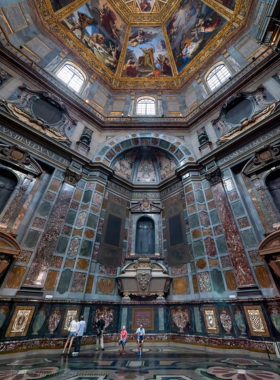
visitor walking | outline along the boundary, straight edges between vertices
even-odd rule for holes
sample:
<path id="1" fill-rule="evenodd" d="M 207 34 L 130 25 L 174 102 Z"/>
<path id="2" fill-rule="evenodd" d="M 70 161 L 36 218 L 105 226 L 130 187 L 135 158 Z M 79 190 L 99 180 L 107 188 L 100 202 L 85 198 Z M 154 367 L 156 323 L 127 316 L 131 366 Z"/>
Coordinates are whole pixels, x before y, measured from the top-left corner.
<path id="1" fill-rule="evenodd" d="M 105 326 L 104 315 L 101 315 L 96 323 L 97 336 L 96 339 L 96 346 L 95 351 L 98 351 L 99 349 L 99 343 L 101 348 L 104 352 L 104 337 L 103 335 L 105 331 Z"/>
<path id="2" fill-rule="evenodd" d="M 78 317 L 76 317 L 76 318 L 72 320 L 69 326 L 68 330 L 69 332 L 67 340 L 65 345 L 64 348 L 62 355 L 64 355 L 64 353 L 67 347 L 68 343 L 69 342 L 70 342 L 69 346 L 68 353 L 69 354 L 72 344 L 74 337 L 75 339 L 77 329 L 78 321 Z"/>
<path id="3" fill-rule="evenodd" d="M 80 318 L 80 320 L 77 325 L 76 336 L 77 336 L 76 341 L 74 352 L 72 354 L 73 356 L 77 356 L 79 354 L 80 350 L 80 349 L 82 338 L 86 328 L 86 324 L 82 315 Z"/>
<path id="4" fill-rule="evenodd" d="M 125 354 L 125 351 L 124 350 L 127 338 L 127 333 L 126 328 L 127 327 L 123 326 L 121 331 L 120 334 L 120 339 L 118 343 L 120 347 L 121 345 L 122 347 L 122 351 L 120 348 L 118 353 L 121 354 Z"/>
<path id="5" fill-rule="evenodd" d="M 145 334 L 145 329 L 143 328 L 143 324 L 140 324 L 140 327 L 136 330 L 135 334 L 137 334 L 137 349 L 138 347 L 137 355 L 140 355 L 140 348 L 143 355 L 144 338 Z"/>

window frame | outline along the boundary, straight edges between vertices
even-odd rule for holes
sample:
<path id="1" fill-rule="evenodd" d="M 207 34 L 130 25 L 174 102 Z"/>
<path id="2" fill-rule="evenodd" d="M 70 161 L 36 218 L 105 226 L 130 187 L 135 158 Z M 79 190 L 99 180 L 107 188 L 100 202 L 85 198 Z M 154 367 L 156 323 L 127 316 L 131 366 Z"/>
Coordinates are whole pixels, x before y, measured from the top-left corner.
<path id="1" fill-rule="evenodd" d="M 157 104 L 157 98 L 153 96 L 149 95 L 142 95 L 137 98 L 136 97 L 135 104 L 135 110 L 134 114 L 138 117 L 154 117 L 158 115 Z M 153 101 L 155 106 L 155 113 L 151 115 L 144 113 L 146 114 L 138 114 L 138 104 L 141 100 L 145 100 L 143 99 L 148 99 Z"/>
<path id="2" fill-rule="evenodd" d="M 232 77 L 233 73 L 232 69 L 229 65 L 227 61 L 225 59 L 221 59 L 223 60 L 220 60 L 210 67 L 206 72 L 203 77 L 203 81 L 206 86 L 207 90 L 209 93 L 209 95 L 215 93 L 222 86 Z M 230 73 L 230 77 L 226 79 L 227 80 L 220 84 L 220 86 L 215 88 L 216 89 L 211 89 L 209 84 L 208 83 L 207 79 L 208 77 L 214 69 L 215 70 L 218 66 L 222 66 L 221 65 L 225 66 L 229 73 Z"/>
<path id="3" fill-rule="evenodd" d="M 77 94 L 81 95 L 83 92 L 88 82 L 88 76 L 81 67 L 74 62 L 69 60 L 65 60 L 61 62 L 54 71 L 54 74 L 57 79 L 69 89 Z M 83 78 L 83 83 L 80 89 L 77 91 L 71 87 L 58 76 L 59 72 L 62 71 L 65 66 L 66 66 L 69 65 L 71 66 L 79 72 Z"/>

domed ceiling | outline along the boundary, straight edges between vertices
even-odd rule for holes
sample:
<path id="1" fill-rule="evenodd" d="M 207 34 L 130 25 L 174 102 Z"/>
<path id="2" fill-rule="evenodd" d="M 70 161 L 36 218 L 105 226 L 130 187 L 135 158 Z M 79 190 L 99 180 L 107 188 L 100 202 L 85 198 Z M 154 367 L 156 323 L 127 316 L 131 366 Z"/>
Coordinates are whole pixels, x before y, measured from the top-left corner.
<path id="1" fill-rule="evenodd" d="M 117 88 L 149 88 L 166 89 L 179 88 L 197 70 L 227 41 L 236 33 L 244 21 L 245 16 L 250 0 L 130 0 L 43 0 L 37 0 L 42 15 L 52 33 L 61 40 L 66 47 L 79 56 L 81 60 L 112 87 Z"/>
<path id="2" fill-rule="evenodd" d="M 173 175 L 175 170 L 179 165 L 171 155 L 161 149 L 145 147 L 145 149 L 133 149 L 127 152 L 121 154 L 117 157 L 112 166 L 116 174 L 135 184 L 157 184 Z"/>

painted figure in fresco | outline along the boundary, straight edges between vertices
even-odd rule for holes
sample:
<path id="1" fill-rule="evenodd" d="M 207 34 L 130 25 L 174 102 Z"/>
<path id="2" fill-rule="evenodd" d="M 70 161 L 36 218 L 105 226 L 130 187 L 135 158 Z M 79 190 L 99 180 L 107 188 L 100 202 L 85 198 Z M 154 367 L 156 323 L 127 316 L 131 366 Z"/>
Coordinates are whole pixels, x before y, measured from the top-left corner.
<path id="1" fill-rule="evenodd" d="M 94 19 L 89 18 L 86 14 L 78 11 L 78 15 L 79 21 L 70 29 L 73 33 L 77 29 L 81 31 L 81 35 L 80 38 L 83 42 L 84 36 L 85 38 L 86 27 L 90 25 L 94 25 L 95 26 L 99 23 Z"/>
<path id="2" fill-rule="evenodd" d="M 172 75 L 172 71 L 171 69 L 169 59 L 164 56 L 160 54 L 159 55 L 157 59 L 158 64 L 159 62 L 160 67 L 162 70 L 163 74 L 168 75 Z"/>
<path id="3" fill-rule="evenodd" d="M 151 11 L 151 5 L 149 1 L 147 0 L 141 0 L 140 3 L 140 7 L 143 12 L 146 12 Z"/>
<path id="4" fill-rule="evenodd" d="M 120 34 L 116 33 L 116 27 L 115 23 L 117 19 L 116 15 L 115 14 L 107 5 L 107 3 L 103 5 L 103 9 L 100 12 L 101 24 L 112 38 L 119 40 L 119 35 Z"/>
<path id="5" fill-rule="evenodd" d="M 117 67 L 117 63 L 119 58 L 119 54 L 118 49 L 114 46 L 112 45 L 111 44 L 109 48 L 106 44 L 106 40 L 104 36 L 102 34 L 98 33 L 94 33 L 91 37 L 89 41 L 87 43 L 90 48 L 91 48 L 97 58 L 104 64 L 108 67 L 113 68 Z"/>
<path id="6" fill-rule="evenodd" d="M 141 48 L 141 49 L 145 55 L 144 66 L 149 68 L 153 70 L 156 68 L 155 65 L 153 51 L 154 53 L 154 49 L 151 47 L 148 49 Z"/>
<path id="7" fill-rule="evenodd" d="M 128 77 L 136 77 L 140 75 L 140 72 L 136 69 L 141 65 L 139 64 L 137 65 L 133 56 L 131 56 L 128 60 L 126 64 L 125 64 L 123 69 Z"/>
<path id="8" fill-rule="evenodd" d="M 221 21 L 221 17 L 217 14 L 213 15 L 213 17 L 209 17 L 206 21 L 204 15 L 201 16 L 198 21 L 194 28 L 192 29 L 191 34 L 197 39 L 198 39 L 199 33 L 210 33 L 212 32 L 219 27 Z"/>
<path id="9" fill-rule="evenodd" d="M 129 37 L 128 45 L 134 47 L 135 47 L 141 44 L 146 43 L 152 40 L 156 35 L 156 34 L 151 31 L 144 31 L 143 29 L 139 29 Z"/>

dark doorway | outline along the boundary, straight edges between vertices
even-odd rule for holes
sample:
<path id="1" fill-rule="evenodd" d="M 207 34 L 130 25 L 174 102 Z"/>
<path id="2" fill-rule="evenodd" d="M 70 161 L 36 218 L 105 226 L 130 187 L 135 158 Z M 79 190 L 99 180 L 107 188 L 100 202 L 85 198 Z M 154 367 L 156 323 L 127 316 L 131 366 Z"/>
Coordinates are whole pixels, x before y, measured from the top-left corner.
<path id="1" fill-rule="evenodd" d="M 136 228 L 136 254 L 147 255 L 151 255 L 155 253 L 155 231 L 154 222 L 151 218 L 147 217 L 142 217 L 138 220 Z"/>
<path id="2" fill-rule="evenodd" d="M 0 169 L 0 213 L 1 213 L 5 206 L 13 191 L 17 184 L 17 179 L 16 177 L 13 173 L 9 171 L 4 169 Z"/>
<path id="3" fill-rule="evenodd" d="M 280 214 L 280 171 L 278 170 L 274 172 L 273 172 L 267 177 L 266 182 L 268 188 L 274 201 L 274 203 Z"/>

